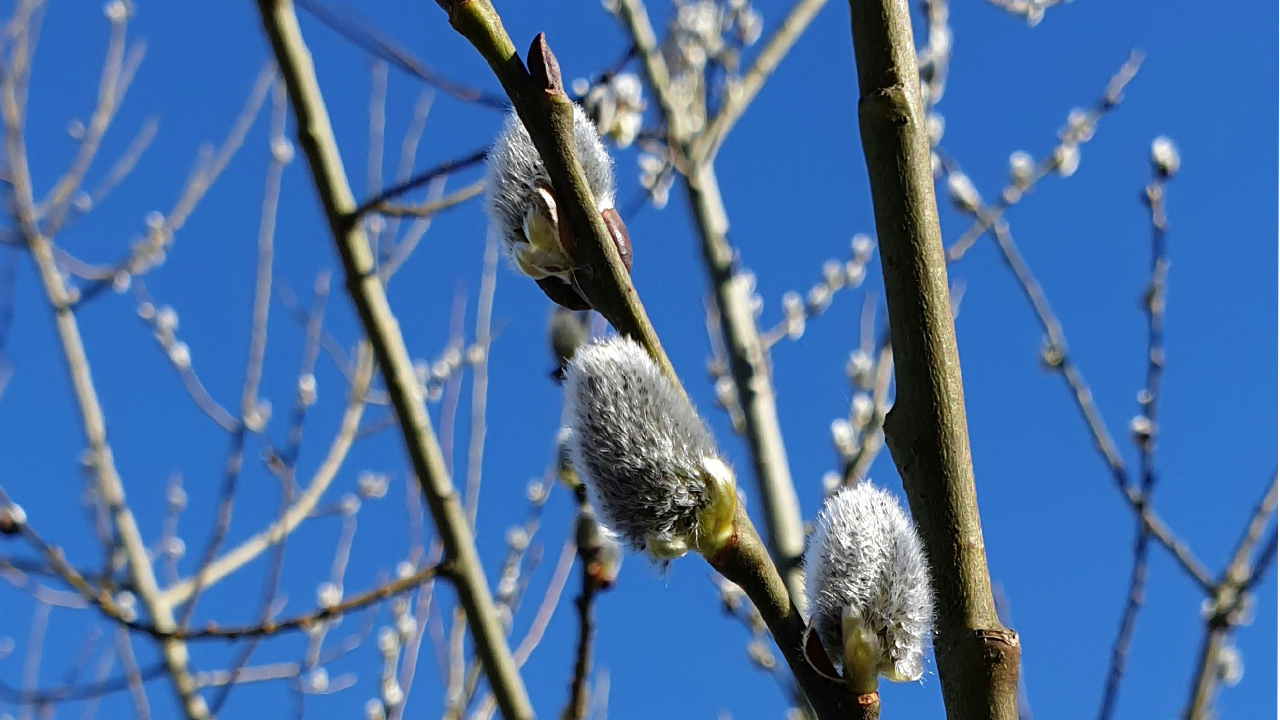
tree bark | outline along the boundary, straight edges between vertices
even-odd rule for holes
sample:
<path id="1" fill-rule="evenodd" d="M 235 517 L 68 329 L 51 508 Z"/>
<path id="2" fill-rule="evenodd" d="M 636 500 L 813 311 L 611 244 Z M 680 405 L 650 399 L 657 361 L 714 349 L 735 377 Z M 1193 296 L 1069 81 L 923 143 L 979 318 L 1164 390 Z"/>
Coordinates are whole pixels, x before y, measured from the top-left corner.
<path id="1" fill-rule="evenodd" d="M 948 718 L 955 719 L 1017 720 L 1016 690 L 1020 651 L 1017 635 L 1000 624 L 992 595 L 979 518 L 967 431 L 959 361 L 935 200 L 909 13 L 906 0 L 850 0 L 852 31 L 859 86 L 859 127 L 871 188 L 895 361 L 896 401 L 885 422 L 886 441 L 900 473 L 932 569 L 936 609 L 935 652 Z"/>

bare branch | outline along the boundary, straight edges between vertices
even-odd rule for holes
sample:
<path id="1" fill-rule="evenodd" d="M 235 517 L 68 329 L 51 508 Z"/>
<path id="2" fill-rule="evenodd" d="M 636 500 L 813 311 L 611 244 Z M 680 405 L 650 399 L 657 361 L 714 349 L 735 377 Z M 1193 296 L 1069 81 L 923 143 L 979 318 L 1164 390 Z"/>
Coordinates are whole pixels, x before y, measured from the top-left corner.
<path id="1" fill-rule="evenodd" d="M 1277 530 L 1273 528 L 1264 547 L 1253 564 L 1249 564 L 1249 558 L 1276 511 L 1278 495 L 1277 476 L 1274 471 L 1265 493 L 1254 509 L 1233 555 L 1206 604 L 1206 624 L 1198 661 L 1197 670 L 1192 679 L 1190 696 L 1184 720 L 1203 720 L 1210 717 L 1211 705 L 1222 676 L 1220 672 L 1227 638 L 1232 629 L 1241 622 L 1248 588 L 1256 582 L 1275 559 L 1277 538 Z"/>
<path id="2" fill-rule="evenodd" d="M 761 49 L 747 72 L 731 86 L 724 102 L 715 116 L 692 144 L 689 151 L 689 160 L 694 164 L 711 162 L 720 145 L 735 124 L 755 98 L 765 82 L 785 57 L 818 13 L 825 5 L 827 0 L 797 0 L 778 28 Z"/>
<path id="3" fill-rule="evenodd" d="M 504 715 L 510 720 L 532 718 L 532 709 L 493 609 L 493 603 L 465 516 L 443 463 L 443 458 L 423 402 L 410 357 L 374 268 L 370 248 L 354 214 L 357 208 L 344 172 L 308 51 L 303 40 L 291 2 L 284 0 L 260 0 L 258 4 L 262 22 L 287 86 L 299 129 L 299 142 L 305 154 L 348 279 L 348 289 L 372 345 L 398 418 L 413 467 L 437 526 L 448 560 L 454 564 L 456 593 L 472 627 L 477 650 Z"/>
<path id="4" fill-rule="evenodd" d="M 1145 388 L 1139 393 L 1140 413 L 1134 420 L 1132 434 L 1140 456 L 1140 505 L 1136 508 L 1140 515 L 1150 503 L 1156 483 L 1155 447 L 1159 433 L 1158 414 L 1161 383 L 1164 366 L 1163 324 L 1166 307 L 1168 261 L 1165 238 L 1167 227 L 1165 200 L 1168 176 L 1158 168 L 1153 168 L 1153 179 L 1145 189 L 1145 199 L 1150 214 L 1151 234 L 1151 269 L 1143 304 L 1147 322 L 1147 366 Z M 1128 650 L 1136 625 L 1137 615 L 1142 605 L 1147 578 L 1148 551 L 1151 532 L 1140 518 L 1134 543 L 1131 576 L 1119 630 L 1113 645 L 1110 667 L 1098 715 L 1098 720 L 1110 720 L 1114 713 L 1125 668 Z"/>
<path id="5" fill-rule="evenodd" d="M 684 153 L 688 162 L 676 161 L 676 168 L 682 173 L 700 242 L 703 259 L 718 309 L 724 342 L 744 422 L 743 426 L 761 496 L 770 554 L 783 574 L 792 598 L 803 597 L 799 561 L 804 549 L 804 534 L 797 498 L 782 437 L 765 346 L 752 309 L 747 278 L 737 272 L 736 252 L 728 240 L 729 221 L 712 163 L 684 150 L 704 136 L 686 137 L 689 120 L 671 95 L 669 72 L 659 50 L 642 0 L 619 0 L 618 12 L 643 60 L 647 76 L 668 129 L 672 151 Z M 775 64 L 790 46 L 786 38 L 789 31 L 784 23 L 783 38 L 769 56 Z M 802 30 L 814 9 L 802 2 L 795 32 Z M 726 133 L 732 121 L 726 119 L 721 127 Z M 758 82 L 762 83 L 768 72 L 761 70 Z"/>
<path id="6" fill-rule="evenodd" d="M 373 26 L 348 9 L 338 12 L 315 0 L 297 0 L 297 6 L 354 45 L 394 65 L 400 70 L 461 101 L 500 110 L 506 110 L 510 105 L 506 98 L 475 89 L 449 79 L 431 69 L 403 48 L 395 44 L 375 30 Z"/>

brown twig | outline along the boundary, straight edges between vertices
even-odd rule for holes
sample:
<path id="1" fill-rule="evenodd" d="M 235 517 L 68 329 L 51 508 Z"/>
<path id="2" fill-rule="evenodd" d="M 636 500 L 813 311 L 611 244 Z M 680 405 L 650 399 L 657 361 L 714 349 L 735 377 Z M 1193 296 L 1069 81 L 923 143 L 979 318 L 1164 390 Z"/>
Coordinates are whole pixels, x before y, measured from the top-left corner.
<path id="1" fill-rule="evenodd" d="M 1147 363 L 1145 387 L 1139 394 L 1140 412 L 1132 429 L 1140 460 L 1140 505 L 1136 508 L 1140 514 L 1149 506 L 1156 483 L 1155 450 L 1158 434 L 1158 410 L 1164 363 L 1163 325 L 1166 307 L 1168 260 L 1166 246 L 1167 220 L 1165 210 L 1165 198 L 1168 176 L 1157 168 L 1145 190 L 1145 199 L 1150 214 L 1151 236 L 1151 268 L 1143 304 L 1147 322 Z M 1131 575 L 1119 629 L 1113 645 L 1109 669 L 1097 720 L 1110 720 L 1114 713 L 1125 668 L 1129 648 L 1143 601 L 1148 572 L 1148 553 L 1151 535 L 1146 523 L 1139 520 L 1134 540 Z"/>
<path id="2" fill-rule="evenodd" d="M 105 413 L 101 407 L 73 307 L 74 297 L 55 260 L 52 239 L 41 231 L 36 210 L 25 135 L 27 89 L 30 75 L 33 34 L 33 16 L 40 11 L 39 3 L 26 0 L 18 5 L 11 27 L 4 72 L 0 79 L 0 113 L 3 117 L 5 151 L 4 159 L 12 206 L 13 224 L 28 246 L 53 316 L 79 413 L 95 490 L 107 510 L 125 557 L 134 592 L 156 625 L 169 631 L 175 627 L 172 606 L 162 601 L 154 569 L 135 519 L 125 500 L 124 484 L 118 473 L 107 437 Z M 189 719 L 202 720 L 208 715 L 192 682 L 186 649 L 181 642 L 169 640 L 162 644 L 162 654 L 180 702 Z"/>
<path id="3" fill-rule="evenodd" d="M 1037 163 L 1027 178 L 1011 183 L 1003 192 L 999 201 L 985 214 L 976 217 L 969 229 L 947 249 L 947 262 L 958 261 L 1003 215 L 1011 207 L 1027 195 L 1039 181 L 1060 168 L 1060 156 L 1057 150 L 1067 139 L 1063 140 L 1055 149 Z M 1111 79 L 1102 94 L 1080 121 L 1089 128 L 1094 128 L 1102 117 L 1117 107 L 1123 98 L 1123 90 L 1136 75 L 1143 60 L 1143 55 L 1135 50 Z M 1088 139 L 1069 136 L 1072 142 L 1082 143 Z"/>
<path id="4" fill-rule="evenodd" d="M 376 212 L 389 217 L 407 217 L 428 218 L 459 205 L 480 195 L 484 189 L 484 181 L 477 181 L 436 200 L 431 200 L 417 204 L 394 204 L 384 203 L 376 207 Z"/>
<path id="5" fill-rule="evenodd" d="M 603 547 L 598 522 L 593 511 L 587 503 L 581 503 L 577 523 L 577 551 L 581 572 L 581 590 L 575 601 L 578 625 L 578 635 L 568 703 L 561 716 L 566 720 L 585 720 L 589 706 L 589 695 L 587 684 L 591 669 L 595 625 L 594 604 L 597 594 L 608 587 L 600 568 Z"/>
<path id="6" fill-rule="evenodd" d="M 1145 530 L 1173 555 L 1181 568 L 1208 593 L 1213 585 L 1209 572 L 1189 548 L 1165 523 L 1153 509 L 1143 504 L 1139 487 L 1130 482 L 1128 469 L 1107 427 L 1088 383 L 1069 351 L 1064 329 L 1033 272 L 1019 251 L 1006 221 L 980 202 L 969 212 L 975 219 L 974 227 L 982 227 L 996 242 L 1002 260 L 1013 274 L 1047 337 L 1041 355 L 1042 366 L 1061 376 L 1100 456 L 1106 464 L 1116 488 L 1139 518 Z M 1140 57 L 1134 56 L 1113 78 L 1098 106 L 1109 108 L 1120 101 L 1120 91 L 1136 71 Z M 957 162 L 939 151 L 934 151 L 948 174 L 961 172 Z M 960 257 L 948 252 L 947 263 Z"/>
<path id="7" fill-rule="evenodd" d="M 1245 610 L 1248 589 L 1257 583 L 1276 558 L 1277 531 L 1273 526 L 1266 543 L 1251 563 L 1250 558 L 1271 521 L 1276 510 L 1278 495 L 1277 475 L 1274 471 L 1264 494 L 1252 512 L 1243 534 L 1231 558 L 1215 586 L 1208 601 L 1204 636 L 1199 654 L 1197 670 L 1192 679 L 1190 699 L 1184 716 L 1185 720 L 1202 720 L 1209 717 L 1210 707 L 1221 678 L 1219 671 L 1220 657 L 1229 632 L 1242 621 Z"/>
<path id="8" fill-rule="evenodd" d="M 351 214 L 357 218 L 382 206 L 392 200 L 450 174 L 483 163 L 488 153 L 488 146 L 457 158 L 443 161 L 431 169 L 421 172 L 378 193 L 373 197 L 361 203 Z"/>
<path id="9" fill-rule="evenodd" d="M 403 72 L 419 79 L 442 92 L 461 101 L 504 111 L 510 105 L 506 98 L 458 83 L 432 70 L 406 50 L 392 42 L 376 30 L 372 24 L 362 18 L 349 8 L 345 8 L 340 12 L 314 0 L 296 0 L 297 6 L 354 45 L 377 57 L 384 59 Z"/>

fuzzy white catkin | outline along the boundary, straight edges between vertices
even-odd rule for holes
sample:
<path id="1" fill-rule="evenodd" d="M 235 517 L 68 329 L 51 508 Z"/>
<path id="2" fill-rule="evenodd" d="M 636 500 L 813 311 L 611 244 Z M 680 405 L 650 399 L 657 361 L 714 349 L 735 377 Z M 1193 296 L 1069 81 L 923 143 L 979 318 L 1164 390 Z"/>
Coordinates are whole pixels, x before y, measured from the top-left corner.
<path id="1" fill-rule="evenodd" d="M 736 498 L 732 473 L 719 458 L 711 436 L 684 395 L 637 343 L 624 337 L 598 341 L 580 348 L 568 366 L 564 384 L 571 434 L 568 441 L 570 458 L 605 526 L 634 551 L 645 551 L 657 559 L 675 559 L 725 528 L 725 514 L 715 516 L 715 527 L 705 527 L 709 509 L 727 507 L 729 518 Z"/>
<path id="2" fill-rule="evenodd" d="M 805 554 L 806 591 L 809 601 L 809 621 L 836 667 L 844 665 L 844 623 L 846 616 L 861 617 L 861 626 L 878 640 L 876 667 L 859 670 L 900 682 L 917 680 L 922 676 L 924 647 L 930 635 L 933 606 L 927 565 L 914 526 L 892 494 L 864 480 L 829 497 L 815 521 L 815 529 Z"/>
<path id="3" fill-rule="evenodd" d="M 526 219 L 537 205 L 535 188 L 539 182 L 549 185 L 550 179 L 536 148 L 518 115 L 511 110 L 487 158 L 484 205 L 491 233 L 497 233 L 506 254 L 512 258 L 528 240 L 524 232 Z M 575 149 L 598 209 L 602 211 L 614 207 L 615 187 L 612 159 L 603 145 L 595 126 L 579 106 L 574 105 L 574 133 Z"/>

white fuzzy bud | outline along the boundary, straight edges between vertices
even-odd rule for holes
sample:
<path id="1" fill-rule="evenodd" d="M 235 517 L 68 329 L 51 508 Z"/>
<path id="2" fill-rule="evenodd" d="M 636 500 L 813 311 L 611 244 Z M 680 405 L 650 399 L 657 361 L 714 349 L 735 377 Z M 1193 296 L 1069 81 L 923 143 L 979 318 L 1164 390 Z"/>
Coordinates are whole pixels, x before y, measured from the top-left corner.
<path id="1" fill-rule="evenodd" d="M 850 382 L 861 388 L 870 388 L 874 380 L 875 364 L 869 354 L 861 350 L 855 350 L 850 355 L 846 365 L 846 374 Z"/>
<path id="2" fill-rule="evenodd" d="M 805 554 L 806 590 L 809 601 L 809 622 L 835 666 L 844 668 L 845 675 L 873 680 L 878 674 L 897 682 L 915 681 L 922 676 L 924 648 L 930 634 L 933 608 L 928 569 L 914 526 L 892 494 L 864 480 L 829 497 L 815 521 L 815 529 Z"/>
<path id="3" fill-rule="evenodd" d="M 1027 153 L 1023 151 L 1015 151 L 1010 156 L 1009 160 L 1010 180 L 1013 185 L 1020 188 L 1027 186 L 1030 182 L 1035 168 L 1035 160 Z"/>
<path id="4" fill-rule="evenodd" d="M 19 534 L 26 523 L 27 517 L 24 509 L 19 505 L 15 503 L 8 503 L 0 506 L 0 534 L 5 535 L 14 535 Z"/>
<path id="5" fill-rule="evenodd" d="M 926 119 L 926 131 L 930 146 L 935 147 L 938 145 L 945 131 L 945 120 L 943 116 L 937 113 L 929 113 Z"/>
<path id="6" fill-rule="evenodd" d="M 346 493 L 339 499 L 338 506 L 339 512 L 344 516 L 351 517 L 357 514 L 360 508 L 361 502 L 358 496 L 350 493 Z"/>
<path id="7" fill-rule="evenodd" d="M 394 676 L 383 679 L 381 690 L 382 700 L 386 706 L 393 707 L 400 704 L 404 699 L 404 693 Z"/>
<path id="8" fill-rule="evenodd" d="M 401 644 L 407 645 L 417 631 L 417 622 L 413 615 L 405 614 L 396 619 L 396 630 Z"/>
<path id="9" fill-rule="evenodd" d="M 313 373 L 306 373 L 299 378 L 297 390 L 299 402 L 304 406 L 308 407 L 315 404 L 317 398 L 316 379 Z"/>
<path id="10" fill-rule="evenodd" d="M 330 609 L 336 606 L 341 602 L 342 596 L 342 590 L 336 584 L 329 582 L 322 582 L 317 588 L 316 598 L 318 607 L 325 609 Z"/>
<path id="11" fill-rule="evenodd" d="M 981 204 L 981 197 L 978 191 L 968 176 L 960 172 L 952 172 L 947 179 L 947 187 L 950 200 L 961 211 L 972 213 L 977 211 Z"/>
<path id="12" fill-rule="evenodd" d="M 388 478 L 384 474 L 367 471 L 361 473 L 357 480 L 357 491 L 360 497 L 367 499 L 380 499 L 386 495 L 389 483 Z"/>
<path id="13" fill-rule="evenodd" d="M 518 271 L 535 279 L 556 276 L 566 280 L 573 263 L 560 245 L 555 199 L 548 174 L 534 144 L 519 117 L 512 110 L 488 155 L 484 204 L 491 234 L 496 233 L 505 251 Z M 575 149 L 598 209 L 602 211 L 614 207 L 615 191 L 612 159 L 602 144 L 596 127 L 579 106 L 574 105 L 574 131 Z"/>
<path id="14" fill-rule="evenodd" d="M 822 267 L 823 281 L 832 292 L 837 291 L 844 287 L 846 281 L 846 277 L 843 263 L 836 260 L 827 260 Z"/>
<path id="15" fill-rule="evenodd" d="M 855 260 L 850 260 L 845 263 L 845 278 L 846 284 L 853 286 L 857 286 L 861 284 L 865 278 L 866 274 L 866 265 Z"/>
<path id="16" fill-rule="evenodd" d="M 326 669 L 322 667 L 319 667 L 314 669 L 305 676 L 305 685 L 308 691 L 317 693 L 326 691 L 329 686 L 329 675 Z"/>
<path id="17" fill-rule="evenodd" d="M 1079 146 L 1075 144 L 1065 144 L 1058 146 L 1055 150 L 1054 156 L 1057 172 L 1064 177 L 1068 177 L 1074 174 L 1078 169 L 1080 162 L 1080 153 Z"/>
<path id="18" fill-rule="evenodd" d="M 1172 177 L 1178 170 L 1180 166 L 1180 155 L 1176 146 L 1171 139 L 1165 136 L 1160 136 L 1153 141 L 1151 147 L 1151 162 L 1157 173 L 1166 179 Z"/>
<path id="19" fill-rule="evenodd" d="M 378 649 L 381 655 L 385 658 L 393 657 L 399 651 L 399 637 L 397 632 L 389 626 L 383 626 L 379 631 L 377 642 Z"/>
<path id="20" fill-rule="evenodd" d="M 178 370 L 185 370 L 191 367 L 191 359 L 189 346 L 183 342 L 174 342 L 168 349 L 168 354 L 171 362 Z"/>
<path id="21" fill-rule="evenodd" d="M 160 549 L 162 554 L 166 557 L 172 560 L 180 559 L 185 553 L 185 542 L 179 537 L 174 536 L 165 538 L 162 542 Z"/>
<path id="22" fill-rule="evenodd" d="M 853 259 L 861 263 L 865 263 L 869 259 L 874 247 L 874 242 L 869 235 L 859 234 L 853 237 L 851 241 L 851 252 Z"/>
<path id="23" fill-rule="evenodd" d="M 154 322 L 157 332 L 164 334 L 170 334 L 176 330 L 179 322 L 177 313 L 172 307 L 165 305 L 154 311 Z"/>
<path id="24" fill-rule="evenodd" d="M 854 425 L 859 428 L 865 428 L 870 421 L 874 410 L 874 401 L 870 396 L 864 393 L 859 393 L 852 399 L 850 407 L 850 414 Z"/>
<path id="25" fill-rule="evenodd" d="M 809 315 L 817 315 L 825 311 L 830 304 L 832 297 L 832 291 L 825 285 L 814 285 L 809 291 L 806 297 L 805 307 L 806 311 Z"/>
<path id="26" fill-rule="evenodd" d="M 275 138 L 270 145 L 271 153 L 274 161 L 281 164 L 286 164 L 292 161 L 295 155 L 293 143 L 286 138 Z"/>
<path id="27" fill-rule="evenodd" d="M 675 559 L 691 549 L 714 553 L 730 535 L 737 499 L 734 474 L 718 455 L 712 438 L 686 397 L 638 344 L 627 338 L 611 338 L 582 347 L 570 363 L 564 384 L 570 427 L 569 451 L 573 466 L 586 487 L 605 525 L 635 551 L 645 551 L 658 560 Z"/>
<path id="28" fill-rule="evenodd" d="M 855 432 L 850 422 L 844 419 L 837 419 L 832 421 L 830 430 L 833 443 L 838 452 L 846 456 L 852 454 L 854 450 Z"/>
<path id="29" fill-rule="evenodd" d="M 1219 650 L 1217 658 L 1216 674 L 1222 683 L 1229 687 L 1235 687 L 1242 679 L 1244 671 L 1243 659 L 1238 649 L 1232 645 L 1226 645 Z"/>
<path id="30" fill-rule="evenodd" d="M 131 622 L 135 620 L 137 616 L 137 603 L 135 595 L 128 591 L 122 591 L 115 596 L 114 601 L 120 613 L 122 619 Z"/>

